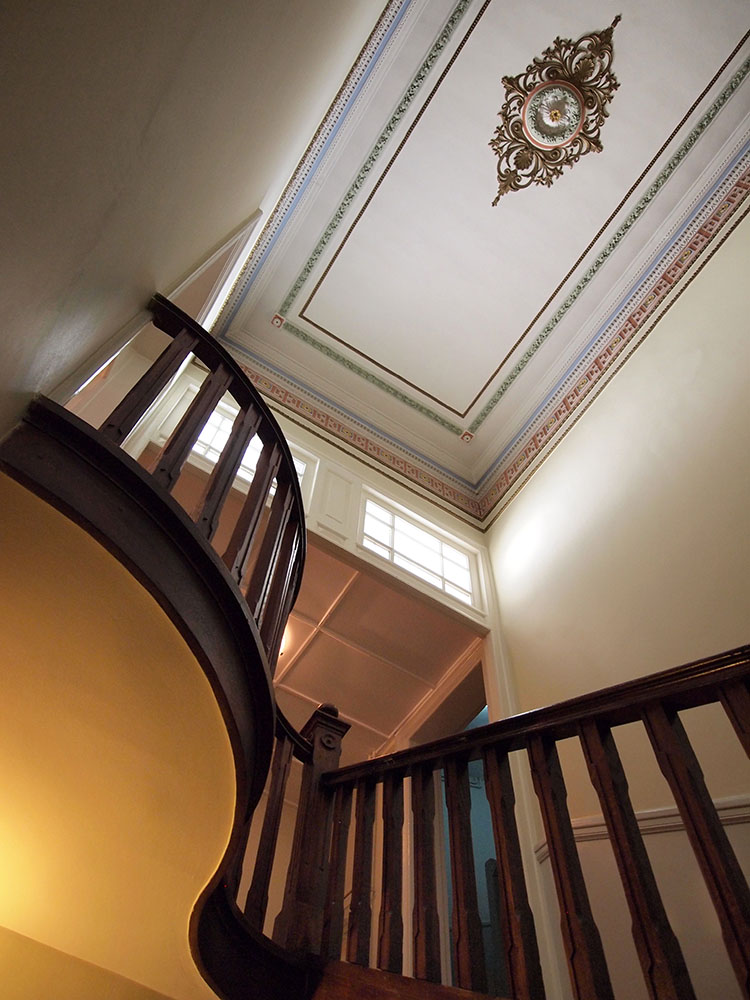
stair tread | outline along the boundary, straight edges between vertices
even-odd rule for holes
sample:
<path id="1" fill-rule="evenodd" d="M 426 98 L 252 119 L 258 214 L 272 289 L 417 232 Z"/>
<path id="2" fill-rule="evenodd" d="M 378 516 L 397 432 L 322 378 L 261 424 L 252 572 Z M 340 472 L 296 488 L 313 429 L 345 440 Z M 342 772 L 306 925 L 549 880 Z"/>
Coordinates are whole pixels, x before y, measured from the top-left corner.
<path id="1" fill-rule="evenodd" d="M 326 965 L 321 981 L 312 1000 L 489 1000 L 487 994 L 417 980 L 390 973 L 333 960 Z"/>

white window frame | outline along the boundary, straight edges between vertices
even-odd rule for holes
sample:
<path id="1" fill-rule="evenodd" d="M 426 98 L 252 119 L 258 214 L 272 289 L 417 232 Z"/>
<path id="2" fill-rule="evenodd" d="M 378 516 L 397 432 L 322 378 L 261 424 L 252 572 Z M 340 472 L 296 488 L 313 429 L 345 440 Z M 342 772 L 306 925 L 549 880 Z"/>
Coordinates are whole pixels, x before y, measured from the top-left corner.
<path id="1" fill-rule="evenodd" d="M 439 594 L 442 600 L 465 612 L 469 609 L 482 613 L 485 609 L 484 603 L 480 553 L 464 540 L 449 533 L 434 523 L 395 502 L 389 498 L 366 487 L 362 490 L 357 537 L 357 548 L 370 560 L 379 561 L 390 564 L 390 571 L 411 585 L 430 593 Z M 394 530 L 396 518 L 429 535 L 439 543 L 440 558 L 444 565 L 443 545 L 466 557 L 471 588 L 466 600 L 451 592 L 451 581 L 446 578 L 443 570 L 437 571 L 424 566 L 424 573 L 415 572 L 403 564 L 409 560 L 404 556 L 398 562 L 394 537 L 390 544 L 379 543 L 383 549 L 389 548 L 388 556 L 367 544 L 365 530 L 368 500 L 386 511 L 394 518 Z M 440 582 L 433 582 L 427 575 L 439 578 Z M 455 590 L 464 589 L 456 586 Z"/>
<path id="2" fill-rule="evenodd" d="M 168 394 L 154 415 L 155 419 L 149 439 L 159 447 L 162 447 L 199 391 L 200 383 L 188 371 L 183 374 L 175 388 L 178 392 Z M 301 448 L 287 439 L 292 458 L 304 464 L 304 471 L 301 478 L 298 474 L 304 509 L 309 510 L 319 463 L 319 459 L 311 453 Z M 185 462 L 207 473 L 212 472 L 215 462 L 191 448 Z M 214 409 L 233 422 L 239 409 L 236 405 L 229 404 L 221 400 Z M 251 480 L 239 474 L 235 477 L 233 488 L 247 494 Z"/>

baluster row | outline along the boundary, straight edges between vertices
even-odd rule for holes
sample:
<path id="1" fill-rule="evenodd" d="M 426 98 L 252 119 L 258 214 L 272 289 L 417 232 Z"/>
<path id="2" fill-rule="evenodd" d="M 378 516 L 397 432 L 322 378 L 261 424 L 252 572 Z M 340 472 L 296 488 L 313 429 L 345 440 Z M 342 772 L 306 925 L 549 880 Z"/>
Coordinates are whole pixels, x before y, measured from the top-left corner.
<path id="1" fill-rule="evenodd" d="M 239 409 L 228 438 L 190 514 L 200 534 L 209 542 L 215 539 L 223 510 L 248 447 L 257 435 L 263 443 L 255 474 L 221 557 L 243 592 L 252 615 L 257 623 L 271 669 L 275 665 L 284 627 L 299 585 L 304 552 L 304 522 L 293 466 L 279 431 L 262 402 L 232 360 L 199 327 L 158 295 L 151 303 L 155 324 L 173 337 L 168 346 L 100 426 L 101 434 L 121 446 L 193 355 L 210 368 L 197 393 L 148 469 L 154 485 L 171 493 L 206 423 L 227 392 L 237 399 Z"/>
<path id="2" fill-rule="evenodd" d="M 290 943 L 289 929 L 301 915 L 290 902 L 290 887 L 320 922 L 317 937 L 297 928 L 296 941 L 319 942 L 322 956 L 367 965 L 373 953 L 377 967 L 389 972 L 404 972 L 405 924 L 410 928 L 413 977 L 437 983 L 441 978 L 440 926 L 450 924 L 453 985 L 480 992 L 488 990 L 472 840 L 469 760 L 482 760 L 496 855 L 488 869 L 497 881 L 489 888 L 497 903 L 508 997 L 541 1000 L 545 995 L 535 924 L 524 874 L 509 751 L 524 750 L 543 822 L 559 905 L 561 930 L 574 998 L 614 996 L 601 939 L 593 917 L 569 811 L 556 740 L 577 734 L 601 808 L 632 920 L 632 932 L 648 995 L 655 1000 L 689 1000 L 695 995 L 681 949 L 669 922 L 629 794 L 628 784 L 613 734 L 613 721 L 590 713 L 556 737 L 553 729 L 515 736 L 511 742 L 489 740 L 411 763 L 407 754 L 360 766 L 351 780 L 332 772 L 316 788 L 312 776 L 302 800 L 295 846 L 303 855 L 310 843 L 324 875 L 316 902 L 300 890 L 301 857 L 294 858 L 278 928 L 287 926 L 278 939 Z M 658 762 L 670 786 L 723 928 L 727 949 L 742 989 L 749 990 L 750 893 L 710 797 L 677 710 L 667 702 L 652 700 L 636 710 L 646 730 Z M 742 740 L 750 725 L 750 702 L 746 680 L 716 691 Z M 436 779 L 442 772 L 453 911 L 446 914 L 438 904 L 443 815 L 436 807 Z M 374 851 L 379 829 L 383 847 L 378 912 L 374 914 Z M 402 906 L 405 871 L 410 871 L 413 908 L 407 922 Z M 407 800 L 409 807 L 409 866 L 404 859 L 404 829 Z M 354 825 L 351 871 L 347 883 L 347 847 L 352 821 Z M 310 832 L 311 821 L 318 832 L 326 830 L 325 845 Z"/>

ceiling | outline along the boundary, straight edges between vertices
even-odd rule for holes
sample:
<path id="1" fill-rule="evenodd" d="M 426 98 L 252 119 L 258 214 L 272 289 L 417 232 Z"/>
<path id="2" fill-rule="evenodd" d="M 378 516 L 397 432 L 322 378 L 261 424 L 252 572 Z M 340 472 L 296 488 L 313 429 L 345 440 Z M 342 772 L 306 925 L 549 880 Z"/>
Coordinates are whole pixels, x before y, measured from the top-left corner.
<path id="1" fill-rule="evenodd" d="M 342 764 L 358 762 L 397 742 L 408 745 L 408 737 L 432 717 L 440 718 L 441 736 L 463 728 L 484 705 L 481 671 L 481 638 L 475 628 L 430 599 L 354 560 L 345 562 L 322 542 L 310 541 L 301 589 L 289 622 L 274 681 L 278 703 L 294 726 L 300 729 L 320 703 L 334 703 L 351 727 L 343 741 Z"/>
<path id="2" fill-rule="evenodd" d="M 497 197 L 496 155 L 489 147 L 506 94 L 501 77 L 519 75 L 559 37 L 573 41 L 611 25 L 620 8 L 593 2 L 540 6 L 494 0 L 405 0 L 388 4 L 293 174 L 263 226 L 213 330 L 240 356 L 254 380 L 285 410 L 361 458 L 378 463 L 436 501 L 481 525 L 512 497 L 685 286 L 747 195 L 748 131 L 745 77 L 750 66 L 745 2 L 722 0 L 716 3 L 633 0 L 612 33 L 612 71 L 618 81 L 599 132 L 602 151 L 585 153 L 549 185 L 535 184 Z"/>

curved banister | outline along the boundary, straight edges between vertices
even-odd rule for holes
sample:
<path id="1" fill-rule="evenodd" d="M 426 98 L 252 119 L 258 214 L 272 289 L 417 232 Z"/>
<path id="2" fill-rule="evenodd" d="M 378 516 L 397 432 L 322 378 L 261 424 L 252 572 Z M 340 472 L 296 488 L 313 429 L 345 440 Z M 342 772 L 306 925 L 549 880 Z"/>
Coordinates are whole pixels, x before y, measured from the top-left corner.
<path id="1" fill-rule="evenodd" d="M 197 322 L 158 292 L 149 303 L 154 325 L 173 340 L 98 428 L 107 439 L 120 446 L 192 355 L 209 370 L 202 385 L 150 469 L 155 485 L 171 492 L 208 418 L 226 392 L 233 397 L 239 408 L 232 431 L 210 475 L 201 498 L 191 515 L 198 531 L 212 543 L 220 517 L 249 443 L 257 435 L 263 446 L 252 483 L 228 545 L 220 554 L 242 591 L 260 631 L 269 664 L 273 672 L 287 618 L 299 590 L 305 558 L 306 543 L 302 497 L 290 449 L 275 418 L 236 360 Z M 264 524 L 263 514 L 270 503 L 270 512 Z"/>
<path id="2" fill-rule="evenodd" d="M 264 787 L 275 740 L 306 766 L 313 757 L 313 742 L 295 730 L 275 704 L 271 681 L 286 622 L 300 587 L 306 548 L 304 509 L 292 455 L 276 419 L 238 363 L 188 315 L 159 294 L 149 303 L 154 325 L 173 339 L 98 428 L 42 396 L 30 404 L 23 421 L 0 446 L 0 467 L 60 509 L 102 542 L 149 590 L 177 626 L 209 678 L 228 728 L 237 777 L 235 822 L 223 861 L 195 906 L 189 929 L 195 957 L 206 978 L 228 995 L 249 995 L 262 983 L 267 997 L 307 996 L 310 962 L 277 948 L 254 928 L 237 906 L 236 896 L 250 821 Z M 123 449 L 132 431 L 141 427 L 192 356 L 207 371 L 200 387 L 154 461 L 142 465 Z M 205 423 L 226 393 L 240 407 L 229 437 L 193 510 L 181 505 L 172 494 Z M 228 545 L 223 550 L 216 546 L 217 527 L 249 443 L 257 436 L 262 451 Z"/>

